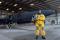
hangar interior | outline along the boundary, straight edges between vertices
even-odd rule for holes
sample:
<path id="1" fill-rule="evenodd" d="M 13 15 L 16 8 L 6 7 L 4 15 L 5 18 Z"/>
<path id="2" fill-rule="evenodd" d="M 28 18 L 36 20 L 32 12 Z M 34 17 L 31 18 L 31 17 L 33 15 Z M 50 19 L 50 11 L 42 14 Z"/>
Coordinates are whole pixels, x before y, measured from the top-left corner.
<path id="1" fill-rule="evenodd" d="M 45 28 L 44 29 L 46 30 L 47 34 L 46 38 L 47 36 L 47 40 L 60 40 L 60 33 L 59 35 L 60 31 L 59 32 L 60 28 L 60 0 L 0 0 L 0 40 L 34 40 L 34 36 L 35 38 L 34 34 L 34 30 L 36 29 L 34 25 L 31 21 L 33 15 L 39 12 L 40 9 L 41 11 L 46 17 L 45 24 Z M 40 37 L 38 40 L 42 40 Z M 12 25 L 9 24 L 10 22 L 11 24 Z M 9 25 L 11 26 L 8 26 Z"/>

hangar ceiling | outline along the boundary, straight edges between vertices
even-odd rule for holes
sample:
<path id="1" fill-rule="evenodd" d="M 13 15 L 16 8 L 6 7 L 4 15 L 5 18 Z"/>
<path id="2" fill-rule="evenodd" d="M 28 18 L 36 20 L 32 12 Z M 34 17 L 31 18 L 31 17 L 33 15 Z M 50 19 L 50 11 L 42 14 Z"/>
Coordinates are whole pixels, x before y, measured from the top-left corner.
<path id="1" fill-rule="evenodd" d="M 0 10 L 4 10 L 10 12 L 14 12 L 23 11 L 21 10 L 26 11 L 35 10 L 40 9 L 44 9 L 46 7 L 51 7 L 53 9 L 58 10 L 56 11 L 60 12 L 60 0 L 47 0 L 43 2 L 39 2 L 32 0 L 0 0 Z"/>
<path id="2" fill-rule="evenodd" d="M 0 0 L 0 9 L 2 10 L 6 10 L 10 12 L 17 12 L 22 10 L 26 11 L 24 10 L 28 10 L 29 11 L 34 9 L 35 10 L 40 9 L 38 8 L 43 9 L 46 5 L 47 7 L 47 3 L 45 2 L 39 2 L 32 0 Z"/>
<path id="3" fill-rule="evenodd" d="M 48 3 L 51 7 L 53 9 L 58 10 L 56 11 L 60 13 L 60 0 L 52 0 L 49 2 Z"/>

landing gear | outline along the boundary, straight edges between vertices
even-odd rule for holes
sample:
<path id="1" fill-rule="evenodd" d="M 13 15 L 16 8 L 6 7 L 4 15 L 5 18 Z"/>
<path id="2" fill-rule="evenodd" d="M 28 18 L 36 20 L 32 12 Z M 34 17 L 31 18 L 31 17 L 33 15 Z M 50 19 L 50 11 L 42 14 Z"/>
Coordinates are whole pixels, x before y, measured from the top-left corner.
<path id="1" fill-rule="evenodd" d="M 46 37 L 44 36 L 42 36 L 42 39 L 46 39 Z"/>
<path id="2" fill-rule="evenodd" d="M 11 29 L 12 24 L 11 26 L 10 22 L 7 26 L 8 29 Z"/>
<path id="3" fill-rule="evenodd" d="M 10 24 L 10 22 L 7 26 L 8 29 L 16 28 L 15 27 L 16 24 L 14 23 Z"/>

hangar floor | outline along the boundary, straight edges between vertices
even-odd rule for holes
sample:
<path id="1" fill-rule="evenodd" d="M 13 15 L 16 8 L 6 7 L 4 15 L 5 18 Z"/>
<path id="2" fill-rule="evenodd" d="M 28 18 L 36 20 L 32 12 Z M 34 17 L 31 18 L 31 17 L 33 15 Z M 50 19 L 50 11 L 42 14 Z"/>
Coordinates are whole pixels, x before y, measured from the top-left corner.
<path id="1" fill-rule="evenodd" d="M 30 24 L 26 24 L 16 25 L 16 28 L 18 29 L 0 29 L 0 40 L 35 40 L 34 37 L 35 37 L 34 34 L 35 26 L 33 24 L 29 23 Z M 47 40 L 60 40 L 60 30 L 59 32 L 60 28 L 60 25 L 45 25 L 45 29 L 47 33 L 47 37 L 46 35 Z M 41 37 L 37 40 L 43 40 Z"/>

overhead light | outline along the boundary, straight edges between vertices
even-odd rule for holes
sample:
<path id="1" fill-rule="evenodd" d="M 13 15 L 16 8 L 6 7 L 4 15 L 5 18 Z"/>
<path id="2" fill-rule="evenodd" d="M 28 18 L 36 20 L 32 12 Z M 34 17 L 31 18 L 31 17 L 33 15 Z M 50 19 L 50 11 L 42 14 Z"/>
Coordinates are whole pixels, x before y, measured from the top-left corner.
<path id="1" fill-rule="evenodd" d="M 14 12 L 13 10 L 12 12 Z"/>
<path id="2" fill-rule="evenodd" d="M 6 17 L 4 16 L 6 15 L 2 15 L 2 18 Z"/>
<path id="3" fill-rule="evenodd" d="M 19 4 L 14 4 L 14 6 L 17 6 Z"/>
<path id="4" fill-rule="evenodd" d="M 0 0 L 0 5 L 2 3 Z"/>
<path id="5" fill-rule="evenodd" d="M 22 10 L 22 8 L 19 8 L 19 10 Z"/>
<path id="6" fill-rule="evenodd" d="M 33 2 L 32 4 L 29 5 L 34 6 Z"/>
<path id="7" fill-rule="evenodd" d="M 60 8 L 60 6 L 57 7 Z"/>
<path id="8" fill-rule="evenodd" d="M 10 8 L 5 9 L 8 11 L 9 9 Z"/>

